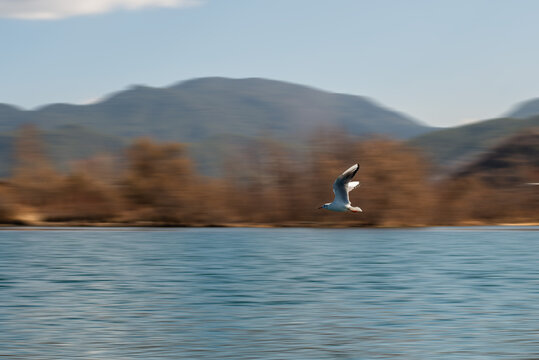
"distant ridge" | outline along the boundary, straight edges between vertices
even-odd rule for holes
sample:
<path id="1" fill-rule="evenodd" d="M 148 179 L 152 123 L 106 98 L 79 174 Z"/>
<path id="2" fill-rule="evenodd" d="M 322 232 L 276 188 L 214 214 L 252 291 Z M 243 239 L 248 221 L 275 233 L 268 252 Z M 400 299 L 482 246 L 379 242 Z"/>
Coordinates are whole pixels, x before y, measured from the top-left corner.
<path id="1" fill-rule="evenodd" d="M 523 102 L 517 105 L 505 115 L 507 117 L 523 119 L 534 116 L 539 116 L 539 98 L 535 98 Z"/>
<path id="2" fill-rule="evenodd" d="M 408 144 L 418 148 L 425 152 L 431 159 L 434 163 L 447 167 L 455 167 L 459 166 L 492 147 L 497 145 L 506 138 L 525 130 L 532 131 L 539 127 L 539 116 L 524 119 L 504 118 L 487 120 L 461 126 L 433 131 L 411 139 Z"/>
<path id="3" fill-rule="evenodd" d="M 453 128 L 439 129 L 428 126 L 406 115 L 380 105 L 365 97 L 330 92 L 294 83 L 258 78 L 235 79 L 220 77 L 207 77 L 178 82 L 166 87 L 155 87 L 136 85 L 108 95 L 93 103 L 84 105 L 64 104 L 49 104 L 33 110 L 23 110 L 12 105 L 0 104 L 0 175 L 6 175 L 13 162 L 13 132 L 23 124 L 31 123 L 44 130 L 44 137 L 48 143 L 48 151 L 55 160 L 64 166 L 74 160 L 100 152 L 116 151 L 136 137 L 147 136 L 163 141 L 177 141 L 189 144 L 192 153 L 199 164 L 217 167 L 226 153 L 261 136 L 270 136 L 290 145 L 300 143 L 318 129 L 339 129 L 360 137 L 382 136 L 408 140 L 408 144 L 420 148 L 437 164 L 447 167 L 455 167 L 467 163 L 504 139 L 524 129 L 539 127 L 539 98 L 526 101 L 518 105 L 504 118 L 487 120 Z"/>
<path id="4" fill-rule="evenodd" d="M 521 132 L 504 140 L 474 161 L 460 169 L 455 173 L 454 177 L 465 177 L 474 176 L 478 177 L 492 185 L 503 186 L 512 186 L 525 185 L 531 183 L 535 183 L 539 181 L 539 129 Z"/>
<path id="5" fill-rule="evenodd" d="M 365 135 L 379 134 L 399 138 L 406 138 L 427 132 L 430 128 L 407 116 L 383 107 L 364 97 L 332 93 L 297 84 L 257 78 L 235 79 L 213 77 L 184 81 L 165 88 L 156 88 L 145 86 L 134 86 L 110 95 L 99 102 L 85 105 L 51 104 L 32 111 L 27 111 L 4 105 L 0 106 L 0 131 L 11 131 L 23 122 L 33 123 L 44 129 L 50 129 L 58 126 L 77 124 L 111 135 L 122 137 L 150 136 L 163 140 L 191 142 L 223 134 L 239 134 L 245 136 L 255 136 L 267 131 L 277 137 L 292 138 L 309 133 L 319 126 L 340 128 L 355 135 Z"/>
<path id="6" fill-rule="evenodd" d="M 157 140 L 188 143 L 194 157 L 201 168 L 218 168 L 226 154 L 240 145 L 261 136 L 269 136 L 289 144 L 300 143 L 320 129 L 339 129 L 354 135 L 366 137 L 379 135 L 400 139 L 406 139 L 433 129 L 408 116 L 384 107 L 365 97 L 333 93 L 298 84 L 259 78 L 234 79 L 219 77 L 209 77 L 182 81 L 167 87 L 158 88 L 142 85 L 136 85 L 108 95 L 93 103 L 81 105 L 59 103 L 45 105 L 33 110 L 23 110 L 7 104 L 0 104 L 0 148 L 3 152 L 0 156 L 0 176 L 6 176 L 13 165 L 13 132 L 24 124 L 33 124 L 42 129 L 48 152 L 61 169 L 74 161 L 97 153 L 117 151 L 135 137 L 151 137 Z"/>

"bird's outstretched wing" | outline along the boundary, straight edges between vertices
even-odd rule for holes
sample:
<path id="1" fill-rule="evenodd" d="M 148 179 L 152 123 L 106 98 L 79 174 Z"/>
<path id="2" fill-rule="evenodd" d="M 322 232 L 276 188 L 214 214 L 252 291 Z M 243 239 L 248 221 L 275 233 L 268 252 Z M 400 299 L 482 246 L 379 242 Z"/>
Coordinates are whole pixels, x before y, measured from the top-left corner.
<path id="1" fill-rule="evenodd" d="M 348 192 L 360 183 L 350 184 L 354 186 L 347 186 L 351 180 L 359 170 L 359 165 L 355 164 L 342 173 L 335 181 L 333 184 L 333 189 L 335 196 L 335 200 L 341 201 L 342 203 L 347 204 L 350 202 L 349 199 Z"/>

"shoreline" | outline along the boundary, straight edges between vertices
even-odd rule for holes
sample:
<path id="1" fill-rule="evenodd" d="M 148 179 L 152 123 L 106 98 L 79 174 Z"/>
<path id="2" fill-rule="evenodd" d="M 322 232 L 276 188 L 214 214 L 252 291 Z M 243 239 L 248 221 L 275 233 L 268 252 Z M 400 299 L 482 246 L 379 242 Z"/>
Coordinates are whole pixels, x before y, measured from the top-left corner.
<path id="1" fill-rule="evenodd" d="M 202 223 L 182 224 L 151 222 L 98 222 L 80 221 L 58 222 L 30 221 L 15 221 L 12 223 L 4 223 L 0 224 L 0 230 L 17 228 L 21 229 L 40 228 L 71 228 L 75 227 L 90 228 L 199 228 L 270 228 L 274 229 L 281 228 L 301 228 L 324 229 L 408 229 L 415 229 L 439 227 L 470 227 L 497 226 L 518 227 L 516 226 L 532 227 L 539 226 L 539 222 L 532 222 L 528 221 L 518 222 L 507 222 L 491 223 L 472 221 L 466 221 L 454 224 L 387 224 L 371 225 L 347 223 L 329 223 L 301 222 L 273 223 L 246 223 L 242 222 L 234 223 Z"/>

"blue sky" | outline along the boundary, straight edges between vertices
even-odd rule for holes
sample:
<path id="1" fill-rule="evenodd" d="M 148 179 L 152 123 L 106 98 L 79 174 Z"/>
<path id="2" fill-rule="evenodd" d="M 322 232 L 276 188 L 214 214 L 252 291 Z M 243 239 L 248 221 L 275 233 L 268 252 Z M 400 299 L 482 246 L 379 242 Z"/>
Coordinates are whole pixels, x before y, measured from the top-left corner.
<path id="1" fill-rule="evenodd" d="M 223 76 L 236 78 L 260 77 L 299 83 L 334 92 L 341 92 L 365 96 L 431 125 L 450 126 L 500 116 L 518 102 L 539 96 L 539 20 L 539 0 L 369 0 L 85 0 L 0 0 L 0 102 L 30 108 L 53 102 L 84 103 L 135 84 L 142 84 L 159 87 L 196 77 Z"/>

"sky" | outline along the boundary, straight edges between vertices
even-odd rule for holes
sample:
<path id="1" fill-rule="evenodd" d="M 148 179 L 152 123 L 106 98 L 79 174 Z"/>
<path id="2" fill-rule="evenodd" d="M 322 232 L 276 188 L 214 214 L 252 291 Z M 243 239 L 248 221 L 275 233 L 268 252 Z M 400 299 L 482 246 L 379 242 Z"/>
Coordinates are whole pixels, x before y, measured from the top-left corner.
<path id="1" fill-rule="evenodd" d="M 259 0 L 0 0 L 0 102 L 30 110 L 49 103 L 89 103 L 133 85 L 166 86 L 188 79 L 211 76 L 238 78 L 259 77 L 302 84 L 328 91 L 365 96 L 385 106 L 433 126 L 453 126 L 501 116 L 520 102 L 539 96 L 539 1 L 531 0 Z"/>

